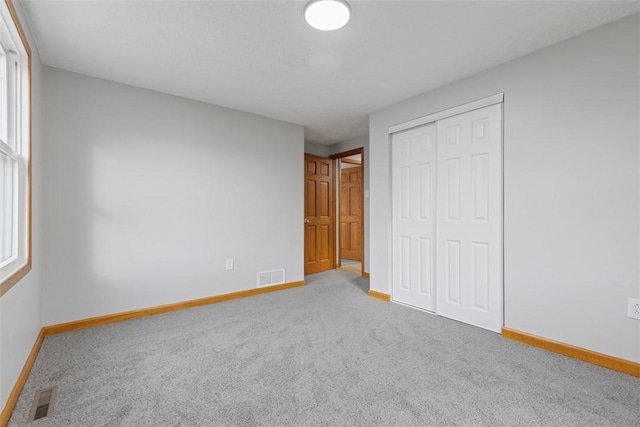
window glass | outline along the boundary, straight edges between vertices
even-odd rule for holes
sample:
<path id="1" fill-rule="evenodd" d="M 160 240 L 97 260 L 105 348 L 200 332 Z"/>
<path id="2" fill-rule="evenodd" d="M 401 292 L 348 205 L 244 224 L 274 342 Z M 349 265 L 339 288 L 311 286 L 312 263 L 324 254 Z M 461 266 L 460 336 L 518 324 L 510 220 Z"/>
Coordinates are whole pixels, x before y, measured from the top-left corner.
<path id="1" fill-rule="evenodd" d="M 3 47 L 0 44 L 0 140 L 5 143 L 9 144 L 8 137 L 8 111 L 9 103 L 8 90 L 9 86 L 7 64 L 7 56 Z"/>
<path id="2" fill-rule="evenodd" d="M 21 30 L 19 21 L 9 3 L 0 0 L 0 297 L 10 290 L 31 269 L 30 188 L 30 155 L 29 58 L 30 50 Z"/>
<path id="3" fill-rule="evenodd" d="M 0 151 L 0 191 L 0 220 L 0 265 L 2 265 L 14 257 L 14 178 L 16 170 L 15 165 L 15 161 Z"/>

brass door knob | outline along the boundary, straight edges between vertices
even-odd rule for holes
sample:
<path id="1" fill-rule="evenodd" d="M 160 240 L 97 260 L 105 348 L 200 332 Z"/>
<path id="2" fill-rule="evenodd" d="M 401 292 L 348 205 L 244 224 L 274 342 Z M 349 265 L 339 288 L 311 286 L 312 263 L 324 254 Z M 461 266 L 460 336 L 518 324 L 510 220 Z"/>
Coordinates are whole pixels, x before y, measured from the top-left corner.
<path id="1" fill-rule="evenodd" d="M 307 218 L 305 218 L 304 221 L 305 224 L 307 224 L 311 221 Z"/>

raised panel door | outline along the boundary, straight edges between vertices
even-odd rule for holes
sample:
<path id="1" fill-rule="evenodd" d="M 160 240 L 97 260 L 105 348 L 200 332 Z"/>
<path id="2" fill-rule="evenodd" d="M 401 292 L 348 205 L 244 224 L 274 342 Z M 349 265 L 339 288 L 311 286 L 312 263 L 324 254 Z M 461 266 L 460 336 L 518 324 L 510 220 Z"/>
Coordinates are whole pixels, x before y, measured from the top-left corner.
<path id="1" fill-rule="evenodd" d="M 341 170 L 340 195 L 340 257 L 344 259 L 349 259 L 361 261 L 363 256 L 362 241 L 362 166 L 345 168 Z"/>
<path id="2" fill-rule="evenodd" d="M 334 246 L 335 238 L 334 226 L 335 220 L 333 197 L 332 159 L 305 154 L 305 182 L 304 209 L 305 213 L 304 224 L 304 257 L 305 261 L 304 270 L 305 275 L 319 272 L 335 268 Z"/>
<path id="3" fill-rule="evenodd" d="M 502 106 L 498 104 L 438 121 L 437 126 L 438 139 L 437 150 L 438 183 L 437 190 L 437 314 L 497 332 L 501 331 L 503 289 L 502 266 Z"/>
<path id="4" fill-rule="evenodd" d="M 433 123 L 393 134 L 392 139 L 392 204 L 393 226 L 392 234 L 393 242 L 393 276 L 392 297 L 394 301 L 431 311 L 435 309 L 434 283 L 435 271 L 434 246 L 435 182 L 436 160 L 436 128 Z"/>

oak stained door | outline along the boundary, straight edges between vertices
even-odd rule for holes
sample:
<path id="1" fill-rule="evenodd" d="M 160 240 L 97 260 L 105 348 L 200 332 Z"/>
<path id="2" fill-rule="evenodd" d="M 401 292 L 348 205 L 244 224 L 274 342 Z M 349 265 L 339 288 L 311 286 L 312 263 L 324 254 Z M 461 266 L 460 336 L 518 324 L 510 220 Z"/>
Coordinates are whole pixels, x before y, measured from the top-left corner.
<path id="1" fill-rule="evenodd" d="M 333 198 L 333 172 L 331 159 L 305 154 L 304 163 L 305 170 L 304 207 L 305 214 L 304 223 L 304 274 L 307 275 L 335 268 L 335 210 Z"/>
<path id="2" fill-rule="evenodd" d="M 362 261 L 362 166 L 343 168 L 341 172 L 339 211 L 340 217 L 340 228 L 339 232 L 340 240 L 340 258 Z"/>

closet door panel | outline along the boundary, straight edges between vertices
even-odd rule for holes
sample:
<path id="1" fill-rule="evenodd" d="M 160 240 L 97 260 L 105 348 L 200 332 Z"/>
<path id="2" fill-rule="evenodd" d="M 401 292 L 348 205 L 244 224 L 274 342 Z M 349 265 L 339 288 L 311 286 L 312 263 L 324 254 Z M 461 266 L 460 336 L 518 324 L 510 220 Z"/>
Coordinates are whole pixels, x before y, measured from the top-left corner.
<path id="1" fill-rule="evenodd" d="M 502 313 L 503 286 L 502 263 L 502 105 L 498 104 L 437 121 L 437 141 L 436 260 L 436 271 L 437 314 L 497 332 L 501 330 L 503 324 Z"/>
<path id="2" fill-rule="evenodd" d="M 397 133 L 392 136 L 392 201 L 393 223 L 393 277 L 392 300 L 430 311 L 435 311 L 434 285 L 435 275 L 435 251 L 434 218 L 435 214 L 436 128 L 435 124 L 428 124 Z"/>

